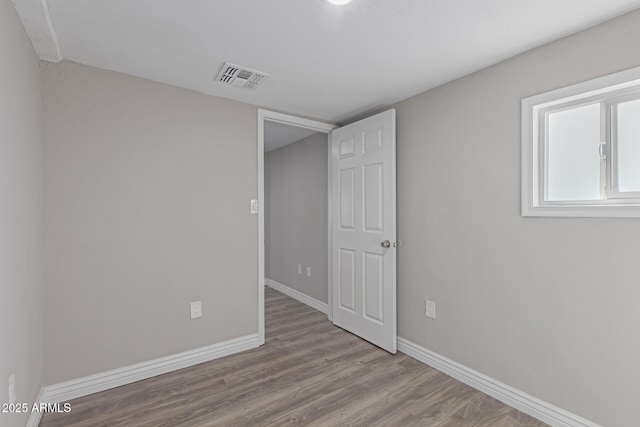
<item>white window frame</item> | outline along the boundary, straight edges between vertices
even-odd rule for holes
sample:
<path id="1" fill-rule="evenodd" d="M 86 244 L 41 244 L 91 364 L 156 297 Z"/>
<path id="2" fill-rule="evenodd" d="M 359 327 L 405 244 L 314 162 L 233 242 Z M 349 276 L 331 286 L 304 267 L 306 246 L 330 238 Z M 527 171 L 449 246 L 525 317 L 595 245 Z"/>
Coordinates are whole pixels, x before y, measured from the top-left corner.
<path id="1" fill-rule="evenodd" d="M 522 99 L 522 216 L 530 217 L 640 217 L 640 192 L 619 192 L 618 186 L 616 134 L 617 112 L 616 106 L 621 103 L 640 98 L 640 67 L 632 69 L 564 88 Z M 547 120 L 549 113 L 596 103 L 601 103 L 601 176 L 603 200 L 591 201 L 547 201 L 546 174 L 544 157 L 547 151 Z"/>

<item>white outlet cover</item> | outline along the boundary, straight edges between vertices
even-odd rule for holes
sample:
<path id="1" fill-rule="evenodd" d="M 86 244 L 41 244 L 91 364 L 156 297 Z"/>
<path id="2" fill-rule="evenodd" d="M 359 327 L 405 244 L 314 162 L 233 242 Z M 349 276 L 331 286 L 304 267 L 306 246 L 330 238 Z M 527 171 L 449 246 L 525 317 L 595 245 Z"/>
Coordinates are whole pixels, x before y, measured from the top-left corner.
<path id="1" fill-rule="evenodd" d="M 196 302 L 191 302 L 190 306 L 191 312 L 191 319 L 200 318 L 202 315 L 202 308 L 201 301 L 194 301 Z"/>
<path id="2" fill-rule="evenodd" d="M 298 264 L 298 274 L 301 275 L 302 275 L 302 265 L 300 264 Z"/>
<path id="3" fill-rule="evenodd" d="M 436 306 L 435 302 L 426 299 L 425 315 L 430 318 L 435 319 L 436 317 Z"/>
<path id="4" fill-rule="evenodd" d="M 251 199 L 250 204 L 250 213 L 253 214 L 257 214 L 258 212 L 259 207 L 258 200 L 256 199 Z"/>
<path id="5" fill-rule="evenodd" d="M 306 275 L 307 277 L 311 277 L 311 268 L 309 267 L 307 267 L 306 271 Z"/>

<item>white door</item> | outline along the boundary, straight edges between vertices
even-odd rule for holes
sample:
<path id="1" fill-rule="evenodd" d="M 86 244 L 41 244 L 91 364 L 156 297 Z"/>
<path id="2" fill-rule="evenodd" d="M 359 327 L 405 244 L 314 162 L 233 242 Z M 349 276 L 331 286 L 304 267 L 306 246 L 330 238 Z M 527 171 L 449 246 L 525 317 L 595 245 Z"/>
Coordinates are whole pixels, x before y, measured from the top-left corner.
<path id="1" fill-rule="evenodd" d="M 396 352 L 397 327 L 396 310 L 396 230 L 395 110 L 393 109 L 332 131 L 331 138 L 332 168 L 331 172 L 332 192 L 332 304 L 334 324 L 392 353 Z"/>

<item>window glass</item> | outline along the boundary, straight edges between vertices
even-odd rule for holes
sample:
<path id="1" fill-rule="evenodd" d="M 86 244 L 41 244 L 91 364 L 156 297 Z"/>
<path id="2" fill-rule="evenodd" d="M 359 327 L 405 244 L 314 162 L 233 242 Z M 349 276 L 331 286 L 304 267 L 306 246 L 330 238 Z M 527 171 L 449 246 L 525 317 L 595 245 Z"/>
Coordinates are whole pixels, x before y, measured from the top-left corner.
<path id="1" fill-rule="evenodd" d="M 618 181 L 619 191 L 624 192 L 629 192 L 640 191 L 640 100 L 629 101 L 618 105 L 617 147 L 618 151 Z"/>
<path id="2" fill-rule="evenodd" d="M 547 201 L 601 200 L 601 192 L 600 176 L 601 160 L 599 154 L 600 134 L 600 104 L 589 105 L 549 114 L 548 119 L 547 185 Z"/>

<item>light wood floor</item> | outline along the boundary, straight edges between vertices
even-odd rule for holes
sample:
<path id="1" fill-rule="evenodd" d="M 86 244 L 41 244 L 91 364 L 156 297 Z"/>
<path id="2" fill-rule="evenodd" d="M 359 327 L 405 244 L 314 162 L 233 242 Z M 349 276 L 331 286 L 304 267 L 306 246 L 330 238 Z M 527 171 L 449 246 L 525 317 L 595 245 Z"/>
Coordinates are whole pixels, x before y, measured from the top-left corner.
<path id="1" fill-rule="evenodd" d="M 68 414 L 45 414 L 40 426 L 296 426 L 303 425 L 326 426 L 517 426 L 543 426 L 546 425 L 403 354 L 392 355 L 332 325 L 324 315 L 267 287 L 266 292 L 266 344 L 260 348 L 71 401 L 72 412 Z"/>

